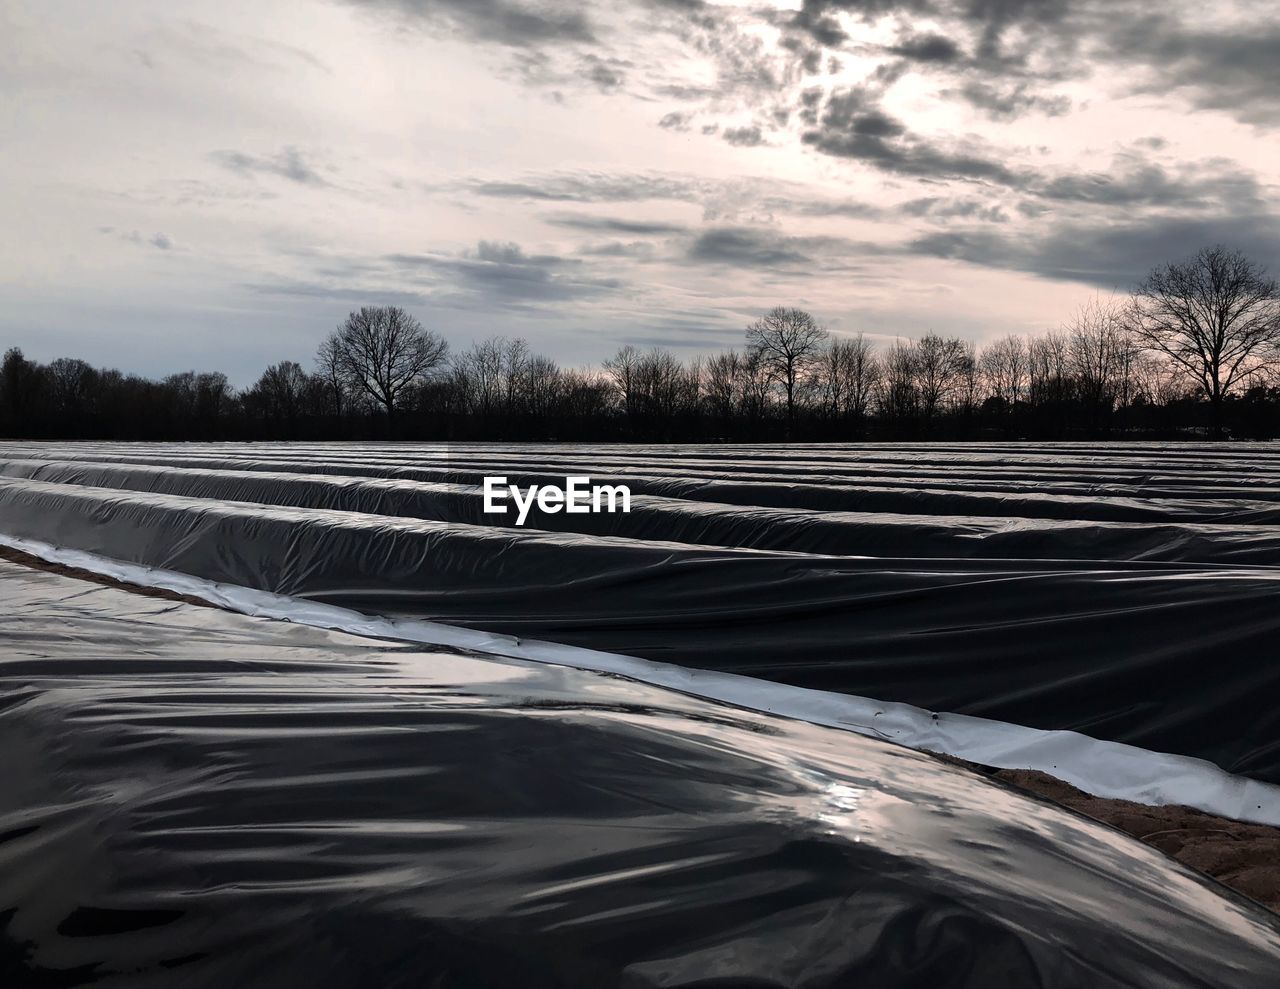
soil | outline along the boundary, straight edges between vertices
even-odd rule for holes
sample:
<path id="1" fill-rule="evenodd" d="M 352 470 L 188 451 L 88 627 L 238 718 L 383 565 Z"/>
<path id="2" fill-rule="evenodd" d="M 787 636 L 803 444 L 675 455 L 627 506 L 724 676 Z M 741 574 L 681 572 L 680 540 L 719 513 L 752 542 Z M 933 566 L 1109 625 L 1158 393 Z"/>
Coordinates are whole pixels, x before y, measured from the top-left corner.
<path id="1" fill-rule="evenodd" d="M 163 599 L 209 608 L 217 608 L 218 606 L 200 598 L 159 588 L 146 587 L 122 581 L 87 570 L 46 561 L 36 556 L 4 546 L 0 546 L 0 560 L 27 566 L 31 568 L 103 585 L 148 597 Z"/>
<path id="2" fill-rule="evenodd" d="M 1200 871 L 1280 914 L 1280 828 L 1220 818 L 1191 808 L 1176 806 L 1149 806 L 1128 801 L 1095 797 L 1041 771 L 1024 770 L 989 770 L 986 774 L 1110 825 L 1158 849 L 1187 866 Z"/>
<path id="3" fill-rule="evenodd" d="M 946 757 L 939 757 L 1107 824 L 1161 851 L 1185 865 L 1202 872 L 1269 909 L 1280 913 L 1280 828 L 1231 820 L 1181 806 L 1150 806 L 1123 800 L 1094 797 L 1046 773 L 1024 769 L 997 769 Z M 0 559 L 138 594 L 210 608 L 219 607 L 203 599 L 158 588 L 142 587 L 81 569 L 48 562 L 21 551 L 0 547 Z"/>

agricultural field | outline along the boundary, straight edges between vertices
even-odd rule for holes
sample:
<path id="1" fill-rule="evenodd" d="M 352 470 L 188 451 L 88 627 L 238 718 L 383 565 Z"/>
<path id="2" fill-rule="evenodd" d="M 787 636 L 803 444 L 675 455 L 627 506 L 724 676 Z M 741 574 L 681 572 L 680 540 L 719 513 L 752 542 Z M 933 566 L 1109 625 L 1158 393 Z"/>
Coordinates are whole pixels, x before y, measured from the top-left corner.
<path id="1" fill-rule="evenodd" d="M 0 801 L 7 862 L 0 887 L 13 955 L 43 973 L 184 971 L 190 984 L 375 982 L 428 973 L 446 984 L 659 985 L 724 984 L 934 986 L 1274 985 L 1280 969 L 1280 922 L 1270 911 L 1280 810 L 1280 671 L 1280 451 L 1266 444 L 1055 444 L 748 447 L 401 444 L 146 444 L 0 443 L 0 543 L 6 650 L 0 660 L 0 739 L 17 771 Z M 524 490 L 575 477 L 629 491 L 628 510 L 486 512 L 485 478 Z M 1174 836 L 1183 859 L 1212 874 L 1186 838 L 1226 832 L 1240 861 L 1215 873 L 1252 899 L 1165 855 L 1145 834 Z M 1102 820 L 1091 820 L 1025 789 L 1034 777 L 1043 793 Z"/>

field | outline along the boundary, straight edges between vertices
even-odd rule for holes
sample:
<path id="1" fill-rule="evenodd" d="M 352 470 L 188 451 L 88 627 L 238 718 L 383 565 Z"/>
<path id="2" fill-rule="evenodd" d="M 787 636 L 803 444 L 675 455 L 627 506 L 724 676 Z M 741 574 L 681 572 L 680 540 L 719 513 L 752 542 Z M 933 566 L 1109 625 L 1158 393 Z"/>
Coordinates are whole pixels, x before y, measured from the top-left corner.
<path id="1" fill-rule="evenodd" d="M 924 755 L 917 748 L 996 768 L 1039 770 L 1098 796 L 1194 807 L 1233 820 L 1280 825 L 1280 673 L 1273 662 L 1280 625 L 1280 449 L 1267 445 L 1058 444 L 752 447 L 504 445 L 0 443 L 0 543 L 138 585 L 167 588 L 223 607 L 214 611 L 1 563 L 12 643 L 3 672 L 0 730 L 26 761 L 1 809 L 12 827 L 36 827 L 0 905 L 29 918 L 67 912 L 130 965 L 160 965 L 182 936 L 202 947 L 192 978 L 213 985 L 240 972 L 198 929 L 224 908 L 232 939 L 300 923 L 255 960 L 321 943 L 315 966 L 356 966 L 354 941 L 369 937 L 383 959 L 409 943 L 435 945 L 442 984 L 493 984 L 526 969 L 551 984 L 677 985 L 726 974 L 755 983 L 929 985 L 1271 985 L 1280 965 L 1276 918 L 1127 837 Z M 631 489 L 630 513 L 532 512 L 525 525 L 482 512 L 482 479 L 499 475 L 526 487 L 578 475 Z M 80 870 L 76 906 L 39 894 L 41 860 Z M 34 919 L 28 941 L 50 969 L 107 955 L 40 936 Z M 961 965 L 947 951 L 952 923 L 984 949 Z M 165 935 L 110 912 L 173 912 Z M 817 940 L 787 964 L 776 947 L 798 936 Z M 244 885 L 252 862 L 272 862 L 258 890 Z M 509 954 L 490 958 L 473 946 L 498 942 Z"/>

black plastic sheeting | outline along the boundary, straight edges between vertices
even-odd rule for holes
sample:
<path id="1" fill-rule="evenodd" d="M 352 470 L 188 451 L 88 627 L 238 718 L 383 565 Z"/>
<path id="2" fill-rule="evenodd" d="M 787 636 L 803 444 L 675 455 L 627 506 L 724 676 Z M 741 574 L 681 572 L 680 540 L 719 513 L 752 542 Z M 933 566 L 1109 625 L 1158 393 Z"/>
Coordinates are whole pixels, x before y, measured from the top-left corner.
<path id="1" fill-rule="evenodd" d="M 1280 575 L 1275 526 L 1258 522 L 1280 506 L 1280 455 L 1270 446 L 1049 448 L 913 447 L 696 448 L 416 447 L 389 445 L 158 446 L 9 444 L 0 452 L 0 532 L 220 581 L 396 617 L 410 616 L 1047 729 L 1072 729 L 1103 739 L 1210 760 L 1230 772 L 1280 784 L 1280 666 L 1272 662 L 1280 636 Z M 521 529 L 477 524 L 475 483 L 486 472 L 522 479 L 583 474 L 668 489 L 669 494 L 638 496 L 634 515 L 557 515 Z M 922 488 L 904 488 L 904 477 L 949 501 L 951 515 L 879 514 L 860 507 L 869 482 L 882 483 L 903 509 Z M 787 512 L 745 503 L 761 485 L 839 510 Z M 966 515 L 978 484 L 984 504 L 1009 499 L 1010 518 Z M 1160 519 L 1143 524 L 1088 520 L 1117 511 Z M 1083 506 L 1076 522 L 1057 518 L 1064 505 Z"/>
<path id="2" fill-rule="evenodd" d="M 615 677 L 559 667 L 382 642 L 156 600 L 0 563 L 0 752 L 0 984 L 52 986 L 583 987 L 875 987 L 879 989 L 1270 988 L 1280 983 L 1280 919 L 1118 832 L 909 750 L 844 732 L 730 708 Z"/>

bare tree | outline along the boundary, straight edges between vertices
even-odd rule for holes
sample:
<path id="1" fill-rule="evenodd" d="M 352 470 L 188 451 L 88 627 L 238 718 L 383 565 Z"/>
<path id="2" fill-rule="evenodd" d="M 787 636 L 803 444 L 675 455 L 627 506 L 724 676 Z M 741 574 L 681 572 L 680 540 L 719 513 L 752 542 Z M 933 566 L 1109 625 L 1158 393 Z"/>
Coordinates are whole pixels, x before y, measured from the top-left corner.
<path id="1" fill-rule="evenodd" d="M 979 359 L 979 371 L 991 396 L 997 399 L 1003 409 L 1010 410 L 1019 402 L 1026 386 L 1028 367 L 1027 345 L 1022 337 L 1011 335 L 989 345 L 982 350 Z"/>
<path id="2" fill-rule="evenodd" d="M 364 307 L 350 314 L 338 331 L 343 366 L 351 380 L 366 394 L 383 408 L 389 420 L 393 417 L 403 394 L 412 386 L 420 382 L 444 363 L 448 352 L 447 342 L 440 336 L 424 329 L 417 319 L 398 306 Z"/>
<path id="3" fill-rule="evenodd" d="M 707 361 L 704 380 L 705 400 L 713 415 L 723 423 L 728 421 L 741 406 L 742 373 L 742 361 L 737 351 L 731 349 L 727 352 L 714 355 Z"/>
<path id="4" fill-rule="evenodd" d="M 98 372 L 86 362 L 80 359 L 60 358 L 49 363 L 47 371 L 55 406 L 59 411 L 75 420 L 89 412 L 98 378 Z"/>
<path id="5" fill-rule="evenodd" d="M 1237 386 L 1275 366 L 1280 358 L 1280 288 L 1265 270 L 1240 253 L 1220 245 L 1203 249 L 1188 261 L 1168 264 L 1154 269 L 1133 293 L 1130 312 L 1134 329 L 1145 348 L 1166 356 L 1185 377 L 1194 383 L 1210 402 L 1214 436 L 1222 436 L 1222 401 Z"/>
<path id="6" fill-rule="evenodd" d="M 754 429 L 769 414 L 771 406 L 771 396 L 770 391 L 772 380 L 761 352 L 749 350 L 741 361 L 740 377 L 741 387 L 739 399 L 745 422 Z"/>
<path id="7" fill-rule="evenodd" d="M 967 365 L 966 361 L 970 354 L 963 341 L 957 338 L 943 338 L 935 333 L 928 333 L 915 343 L 915 379 L 919 392 L 921 409 L 926 419 L 931 419 L 950 402 L 956 398 L 965 376 Z"/>
<path id="8" fill-rule="evenodd" d="M 633 345 L 625 345 L 613 357 L 603 362 L 603 369 L 612 381 L 621 401 L 622 409 L 629 419 L 634 419 L 639 412 L 640 402 L 639 371 L 641 360 L 641 353 Z"/>
<path id="9" fill-rule="evenodd" d="M 876 360 L 869 343 L 861 333 L 851 338 L 837 337 L 822 351 L 816 364 L 815 374 L 823 408 L 828 416 L 836 420 L 857 420 L 862 418 L 867 409 L 876 375 Z"/>
<path id="10" fill-rule="evenodd" d="M 785 397 L 788 427 L 794 422 L 797 387 L 817 360 L 828 337 L 827 331 L 819 325 L 812 315 L 803 310 L 778 306 L 747 327 L 746 336 L 748 349 L 759 356 L 771 377 L 782 386 Z"/>
<path id="11" fill-rule="evenodd" d="M 557 364 L 552 360 L 543 356 L 534 356 L 528 360 L 524 368 L 525 394 L 524 400 L 527 411 L 535 418 L 547 419 L 551 417 L 563 392 L 562 374 Z"/>
<path id="12" fill-rule="evenodd" d="M 1123 389 L 1128 353 L 1131 348 L 1123 307 L 1115 301 L 1095 298 L 1078 309 L 1066 327 L 1068 365 L 1074 381 L 1077 397 L 1088 407 L 1092 426 L 1097 427 L 1102 417 L 1112 411 Z"/>
<path id="13" fill-rule="evenodd" d="M 345 359 L 342 339 L 339 333 L 335 332 L 328 335 L 318 349 L 315 361 L 318 375 L 323 381 L 337 416 L 340 420 L 344 413 L 350 388 L 350 379 Z"/>
<path id="14" fill-rule="evenodd" d="M 1069 370 L 1069 344 L 1066 335 L 1054 331 L 1049 332 L 1032 338 L 1028 346 L 1028 397 L 1032 406 L 1041 406 L 1068 398 L 1071 392 L 1071 384 Z"/>
<path id="15" fill-rule="evenodd" d="M 267 416 L 283 423 L 292 431 L 296 428 L 298 418 L 303 406 L 309 383 L 308 374 L 294 361 L 282 361 L 265 369 L 253 390 L 259 394 L 263 409 Z"/>
<path id="16" fill-rule="evenodd" d="M 879 405 L 881 413 L 889 419 L 905 419 L 913 416 L 919 404 L 919 392 L 917 386 L 917 350 L 915 345 L 896 339 L 885 352 L 882 361 L 882 373 L 879 384 Z"/>

